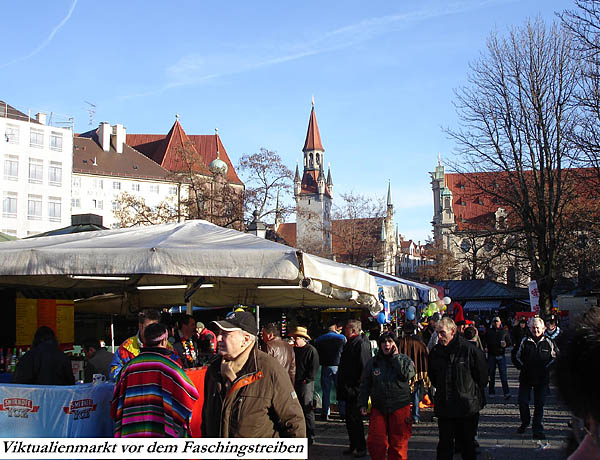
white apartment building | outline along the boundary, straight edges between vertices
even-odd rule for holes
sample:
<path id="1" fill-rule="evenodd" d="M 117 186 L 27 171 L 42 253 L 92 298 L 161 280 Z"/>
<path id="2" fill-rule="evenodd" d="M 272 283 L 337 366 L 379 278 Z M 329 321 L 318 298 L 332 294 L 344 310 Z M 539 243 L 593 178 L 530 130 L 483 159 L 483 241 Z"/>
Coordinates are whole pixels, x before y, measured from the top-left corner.
<path id="1" fill-rule="evenodd" d="M 33 118 L 0 100 L 0 157 L 2 161 L 2 174 L 0 178 L 0 192 L 2 196 L 2 214 L 0 222 L 0 231 L 21 238 L 70 225 L 71 176 L 73 144 L 73 134 L 70 128 L 47 125 L 47 114 L 39 113 Z"/>
<path id="2" fill-rule="evenodd" d="M 117 199 L 123 192 L 142 197 L 148 206 L 155 206 L 169 198 L 176 206 L 178 193 L 187 193 L 187 190 L 179 191 L 177 182 L 173 181 L 173 174 L 130 146 L 126 144 L 126 128 L 119 124 L 112 126 L 108 123 L 101 123 L 97 129 L 75 137 L 73 143 L 73 163 L 71 205 L 71 214 L 94 214 L 102 216 L 104 226 L 110 228 L 118 228 L 119 224 L 113 213 L 119 204 Z"/>

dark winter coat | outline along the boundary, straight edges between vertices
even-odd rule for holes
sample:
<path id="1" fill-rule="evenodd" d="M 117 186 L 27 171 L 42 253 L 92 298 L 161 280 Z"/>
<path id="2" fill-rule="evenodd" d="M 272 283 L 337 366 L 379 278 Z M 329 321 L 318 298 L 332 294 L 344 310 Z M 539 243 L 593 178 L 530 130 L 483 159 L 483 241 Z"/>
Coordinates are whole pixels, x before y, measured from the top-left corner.
<path id="1" fill-rule="evenodd" d="M 348 341 L 344 347 L 340 360 L 338 369 L 337 394 L 338 399 L 345 401 L 352 401 L 358 399 L 361 377 L 363 371 L 371 357 L 371 347 L 367 338 L 362 335 L 358 335 Z"/>
<path id="2" fill-rule="evenodd" d="M 295 385 L 313 382 L 316 378 L 319 370 L 319 356 L 315 347 L 308 343 L 302 347 L 294 347 L 293 350 L 295 354 L 296 364 L 296 374 Z"/>
<path id="3" fill-rule="evenodd" d="M 46 341 L 39 344 L 23 355 L 18 362 L 15 373 L 13 377 L 13 383 L 24 384 L 47 385 L 73 385 L 75 381 L 71 364 L 69 357 L 62 352 L 54 341 Z"/>
<path id="4" fill-rule="evenodd" d="M 208 367 L 205 378 L 204 395 L 204 403 L 202 411 L 202 437 L 237 437 L 252 438 L 307 437 L 303 412 L 288 376 L 283 367 L 273 358 L 255 347 L 227 392 L 220 372 L 222 357 L 215 359 Z"/>
<path id="5" fill-rule="evenodd" d="M 489 329 L 486 335 L 485 340 L 486 345 L 489 355 L 498 356 L 503 356 L 505 353 L 505 349 L 512 345 L 511 338 L 509 332 L 502 327 L 498 329 L 494 327 Z M 503 347 L 501 344 L 502 339 L 505 341 L 505 345 Z"/>
<path id="6" fill-rule="evenodd" d="M 401 354 L 386 356 L 381 351 L 367 363 L 362 376 L 358 401 L 359 407 L 367 407 L 369 396 L 371 397 L 372 406 L 385 414 L 389 414 L 411 403 L 411 393 L 408 381 L 415 376 L 415 367 L 412 361 L 408 356 Z"/>
<path id="7" fill-rule="evenodd" d="M 453 339 L 446 347 L 438 343 L 430 352 L 428 369 L 431 382 L 436 389 L 434 400 L 434 411 L 436 416 L 448 418 L 461 418 L 475 414 L 481 410 L 483 406 L 481 396 L 482 388 L 487 384 L 488 376 L 488 366 L 482 353 L 478 353 L 476 347 L 471 345 L 457 333 Z"/>
<path id="8" fill-rule="evenodd" d="M 529 333 L 521 342 L 518 348 L 513 348 L 512 357 L 513 363 L 520 371 L 519 381 L 525 383 L 533 385 L 545 384 L 549 382 L 550 369 L 556 358 L 558 353 L 558 349 L 552 340 L 543 335 L 536 341 Z"/>

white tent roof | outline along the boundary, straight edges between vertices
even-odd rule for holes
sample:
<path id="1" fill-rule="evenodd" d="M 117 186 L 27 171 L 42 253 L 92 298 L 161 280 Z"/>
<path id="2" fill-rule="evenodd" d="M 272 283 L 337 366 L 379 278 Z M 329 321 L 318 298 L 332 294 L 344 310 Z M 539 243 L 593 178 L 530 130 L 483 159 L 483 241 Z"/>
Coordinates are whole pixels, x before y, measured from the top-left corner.
<path id="1" fill-rule="evenodd" d="M 367 270 L 368 273 L 375 277 L 377 285 L 382 288 L 384 300 L 388 302 L 394 302 L 404 300 L 413 300 L 425 303 L 433 302 L 437 300 L 437 290 L 431 286 L 372 270 Z"/>
<path id="2" fill-rule="evenodd" d="M 180 223 L 35 238 L 3 243 L 0 247 L 0 287 L 15 287 L 24 293 L 41 290 L 48 295 L 87 298 L 93 295 L 111 293 L 118 296 L 103 296 L 104 302 L 137 308 L 183 304 L 189 299 L 194 305 L 219 306 L 242 304 L 256 304 L 266 306 L 365 306 L 377 311 L 377 285 L 372 277 L 358 269 L 314 256 L 300 253 L 296 249 L 250 235 L 199 220 Z M 139 286 L 153 286 L 157 285 L 187 285 L 186 289 L 137 290 Z M 102 279 L 89 277 L 109 277 Z"/>

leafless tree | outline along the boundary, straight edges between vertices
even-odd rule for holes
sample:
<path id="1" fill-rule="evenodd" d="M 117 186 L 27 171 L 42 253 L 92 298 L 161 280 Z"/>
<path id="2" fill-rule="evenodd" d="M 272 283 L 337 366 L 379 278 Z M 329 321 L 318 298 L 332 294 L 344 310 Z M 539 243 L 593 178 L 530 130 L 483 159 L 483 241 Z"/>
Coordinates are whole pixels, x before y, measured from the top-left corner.
<path id="1" fill-rule="evenodd" d="M 382 230 L 382 223 L 385 216 L 384 200 L 378 200 L 362 195 L 350 192 L 340 194 L 338 202 L 341 203 L 334 207 L 331 233 L 334 241 L 334 255 L 338 261 L 363 266 L 371 266 L 381 261 L 383 255 L 381 238 Z"/>
<path id="2" fill-rule="evenodd" d="M 596 186 L 600 185 L 600 0 L 575 0 L 575 9 L 566 11 L 559 14 L 563 25 L 571 34 L 573 38 L 571 42 L 574 51 L 579 56 L 581 64 L 581 75 L 579 83 L 579 91 L 577 95 L 577 104 L 580 111 L 580 117 L 578 123 L 578 129 L 573 132 L 573 141 L 582 155 L 577 158 L 581 161 L 582 166 L 594 168 L 598 182 Z"/>
<path id="3" fill-rule="evenodd" d="M 416 274 L 416 278 L 421 281 L 431 282 L 456 279 L 460 274 L 457 268 L 458 264 L 452 252 L 444 248 L 442 240 L 434 241 L 430 239 L 426 241 L 426 245 L 431 246 L 431 252 L 427 254 L 435 259 L 435 263 L 422 265 L 417 268 Z"/>
<path id="4" fill-rule="evenodd" d="M 183 162 L 179 170 L 171 173 L 169 179 L 177 186 L 178 192 L 176 197 L 166 199 L 153 207 L 147 205 L 143 197 L 124 193 L 119 196 L 114 214 L 121 227 L 128 227 L 140 225 L 148 225 L 192 219 L 203 219 L 224 227 L 229 227 L 241 230 L 243 226 L 243 186 L 235 186 L 229 183 L 225 175 L 219 172 L 211 173 L 191 144 L 180 147 L 179 156 Z"/>
<path id="5" fill-rule="evenodd" d="M 579 70 L 567 32 L 556 25 L 547 27 L 540 19 L 513 30 L 505 38 L 492 34 L 487 43 L 487 52 L 472 64 L 468 84 L 456 91 L 456 106 L 461 126 L 446 131 L 457 143 L 459 156 L 452 166 L 477 188 L 506 209 L 505 223 L 507 231 L 522 234 L 523 248 L 531 269 L 531 278 L 537 280 L 542 311 L 547 312 L 551 309 L 551 292 L 560 269 L 558 262 L 569 227 L 569 206 L 576 196 L 575 181 L 571 171 L 573 154 L 568 135 L 573 132 L 577 118 L 575 99 L 579 74 Z M 476 171 L 481 174 L 464 174 Z"/>
<path id="6" fill-rule="evenodd" d="M 247 221 L 252 220 L 252 214 L 256 210 L 260 219 L 270 218 L 274 220 L 277 211 L 276 204 L 279 199 L 279 211 L 283 219 L 295 210 L 289 203 L 289 199 L 291 192 L 293 175 L 292 171 L 285 166 L 277 152 L 262 148 L 258 152 L 251 155 L 245 155 L 240 158 L 237 170 L 243 176 L 245 184 L 245 216 Z"/>

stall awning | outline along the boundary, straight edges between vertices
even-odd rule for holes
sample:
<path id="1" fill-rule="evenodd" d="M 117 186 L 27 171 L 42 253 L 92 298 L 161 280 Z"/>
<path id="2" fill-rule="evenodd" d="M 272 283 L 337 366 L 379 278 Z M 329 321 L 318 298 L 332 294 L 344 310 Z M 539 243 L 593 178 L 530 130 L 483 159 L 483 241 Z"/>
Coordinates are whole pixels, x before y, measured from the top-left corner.
<path id="1" fill-rule="evenodd" d="M 469 301 L 465 303 L 464 308 L 463 306 L 464 311 L 487 310 L 499 309 L 502 300 L 472 300 L 474 301 Z"/>

